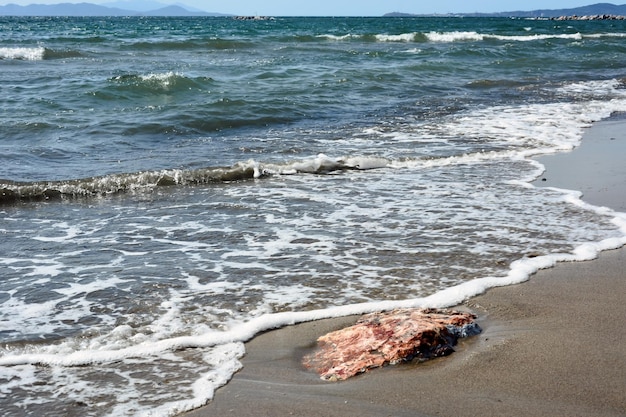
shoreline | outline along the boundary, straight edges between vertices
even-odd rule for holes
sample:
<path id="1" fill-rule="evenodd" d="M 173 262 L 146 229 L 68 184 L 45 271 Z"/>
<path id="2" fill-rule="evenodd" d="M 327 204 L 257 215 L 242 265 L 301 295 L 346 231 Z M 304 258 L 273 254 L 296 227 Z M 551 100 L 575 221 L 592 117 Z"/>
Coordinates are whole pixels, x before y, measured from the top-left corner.
<path id="1" fill-rule="evenodd" d="M 626 364 L 621 359 L 626 357 L 626 337 L 619 326 L 626 314 L 626 247 L 601 253 L 597 260 L 558 264 L 554 267 L 539 271 L 524 283 L 492 289 L 453 308 L 476 313 L 483 332 L 477 336 L 461 340 L 453 355 L 419 364 L 405 364 L 377 369 L 338 383 L 322 381 L 317 375 L 302 368 L 300 358 L 314 347 L 318 336 L 354 323 L 355 316 L 309 322 L 261 333 L 246 344 L 246 356 L 241 360 L 243 367 L 227 385 L 217 390 L 214 398 L 208 405 L 182 415 L 188 417 L 235 416 L 423 416 L 443 415 L 448 416 L 626 416 Z M 533 185 L 582 190 L 585 202 L 626 212 L 626 167 L 619 160 L 626 152 L 626 140 L 620 133 L 626 125 L 626 120 L 615 118 L 595 123 L 585 134 L 580 146 L 570 152 L 535 158 L 546 166 L 546 171 Z"/>
<path id="2" fill-rule="evenodd" d="M 626 126 L 626 116 L 621 114 L 596 123 L 586 131 L 581 144 L 572 151 L 562 153 L 545 155 L 533 158 L 546 166 L 546 171 L 540 177 L 531 183 L 538 187 L 551 187 L 571 189 L 581 191 L 583 195 L 582 200 L 593 205 L 608 207 L 619 212 L 626 212 L 626 169 L 623 156 L 626 155 L 626 139 L 623 133 Z"/>

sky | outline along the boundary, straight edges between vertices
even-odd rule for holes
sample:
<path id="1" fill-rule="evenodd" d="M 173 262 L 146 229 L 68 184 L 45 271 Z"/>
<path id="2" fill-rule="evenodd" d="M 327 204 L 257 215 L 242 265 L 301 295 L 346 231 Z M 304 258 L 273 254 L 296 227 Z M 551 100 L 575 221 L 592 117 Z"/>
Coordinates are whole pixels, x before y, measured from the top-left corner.
<path id="1" fill-rule="evenodd" d="M 493 12 L 524 10 L 572 8 L 597 3 L 598 0 L 492 0 L 437 0 L 433 1 L 397 0 L 250 0 L 231 0 L 227 2 L 220 0 L 156 0 L 166 4 L 180 3 L 209 12 L 214 12 L 241 15 L 298 16 L 379 16 L 393 11 L 418 14 L 451 13 Z M 0 0 L 0 6 L 12 3 L 22 5 L 35 4 L 52 4 L 66 2 L 87 2 L 99 4 L 115 1 L 109 0 Z"/>

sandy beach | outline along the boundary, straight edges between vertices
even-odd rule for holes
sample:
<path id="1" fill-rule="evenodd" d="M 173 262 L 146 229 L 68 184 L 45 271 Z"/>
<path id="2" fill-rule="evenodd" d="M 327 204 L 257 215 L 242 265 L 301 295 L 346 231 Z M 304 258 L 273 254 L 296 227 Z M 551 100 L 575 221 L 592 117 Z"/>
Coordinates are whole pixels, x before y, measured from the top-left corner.
<path id="1" fill-rule="evenodd" d="M 626 248 L 603 252 L 595 261 L 561 264 L 533 275 L 529 281 L 518 285 L 493 289 L 456 307 L 477 313 L 483 331 L 480 335 L 461 341 L 453 355 L 420 364 L 408 364 L 378 369 L 340 383 L 325 382 L 301 367 L 300 360 L 315 344 L 316 338 L 325 333 L 353 323 L 354 317 L 317 321 L 284 328 L 258 335 L 246 345 L 247 355 L 242 359 L 243 367 L 226 386 L 218 390 L 213 401 L 206 406 L 184 415 L 188 417 L 230 416 L 362 416 L 626 416 L 626 337 L 623 326 L 626 315 Z M 626 121 L 615 118 L 598 123 L 588 130 L 581 146 L 571 152 L 539 158 L 548 170 L 536 181 L 536 185 L 583 190 L 585 201 L 626 212 L 626 167 L 622 161 L 626 151 Z"/>

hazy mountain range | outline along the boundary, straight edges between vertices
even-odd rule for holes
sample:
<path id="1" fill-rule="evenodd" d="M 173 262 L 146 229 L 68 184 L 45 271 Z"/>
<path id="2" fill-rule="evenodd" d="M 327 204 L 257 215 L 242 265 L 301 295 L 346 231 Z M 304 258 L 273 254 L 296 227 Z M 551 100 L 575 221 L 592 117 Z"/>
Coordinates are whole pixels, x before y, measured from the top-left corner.
<path id="1" fill-rule="evenodd" d="M 62 3 L 50 5 L 32 4 L 25 6 L 10 4 L 0 7 L 0 15 L 11 16 L 229 16 L 224 14 L 207 12 L 181 4 L 166 4 L 151 0 L 120 0 L 99 5 L 90 3 Z M 626 5 L 616 5 L 608 3 L 600 3 L 592 5 L 567 9 L 551 9 L 527 11 L 515 11 L 495 13 L 480 13 L 448 14 L 452 16 L 482 16 L 505 17 L 552 17 L 577 15 L 581 16 L 602 14 L 613 15 L 626 15 Z M 424 16 L 406 13 L 394 12 L 384 16 Z"/>
<path id="2" fill-rule="evenodd" d="M 495 13 L 470 13 L 458 14 L 454 13 L 448 14 L 451 16 L 481 17 L 548 17 L 571 16 L 575 15 L 579 16 L 600 15 L 626 15 L 626 5 L 617 5 L 609 3 L 598 3 L 593 5 L 564 9 L 546 9 L 527 11 L 514 11 Z M 397 16 L 418 16 L 420 15 L 396 12 L 385 14 L 390 17 Z"/>
<path id="3" fill-rule="evenodd" d="M 38 4 L 32 4 L 25 6 L 10 4 L 4 6 L 0 6 L 0 15 L 11 16 L 224 16 L 224 14 L 216 13 L 210 13 L 181 4 L 166 4 L 149 0 L 128 0 L 107 3 L 99 5 L 88 3 L 62 3 L 50 5 Z"/>

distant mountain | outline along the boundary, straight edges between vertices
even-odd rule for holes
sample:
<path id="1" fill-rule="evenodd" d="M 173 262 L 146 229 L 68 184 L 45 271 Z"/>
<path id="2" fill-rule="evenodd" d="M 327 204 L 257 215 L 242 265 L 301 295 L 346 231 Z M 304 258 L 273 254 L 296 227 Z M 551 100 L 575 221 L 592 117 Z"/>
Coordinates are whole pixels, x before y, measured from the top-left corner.
<path id="1" fill-rule="evenodd" d="M 150 0 L 119 0 L 105 3 L 101 3 L 102 6 L 113 8 L 143 12 L 160 9 L 169 5 L 158 1 Z"/>
<path id="2" fill-rule="evenodd" d="M 591 5 L 566 9 L 543 9 L 531 11 L 516 11 L 490 14 L 495 16 L 510 17 L 552 17 L 567 16 L 612 15 L 626 15 L 626 5 L 617 5 L 609 3 L 598 3 Z"/>
<path id="3" fill-rule="evenodd" d="M 571 16 L 575 15 L 579 16 L 598 15 L 626 15 L 626 5 L 616 5 L 609 3 L 598 3 L 592 5 L 566 9 L 547 9 L 528 11 L 516 11 L 493 13 L 469 13 L 457 14 L 453 13 L 448 15 L 455 16 L 480 17 L 548 17 Z M 418 16 L 419 15 L 396 12 L 383 15 L 387 17 Z"/>
<path id="4" fill-rule="evenodd" d="M 127 5 L 131 7 L 138 7 L 133 5 L 138 4 L 139 9 L 127 9 L 116 7 L 110 7 L 88 3 L 61 3 L 52 5 L 34 4 L 23 6 L 12 4 L 0 6 L 0 15 L 9 16 L 226 16 L 218 13 L 211 13 L 194 10 L 190 10 L 180 5 L 168 5 L 155 2 L 137 2 L 133 1 L 126 1 L 116 2 L 117 5 Z M 142 9 L 141 3 L 144 7 L 149 4 L 158 8 L 152 9 Z"/>
<path id="5" fill-rule="evenodd" d="M 213 14 L 205 12 L 200 12 L 190 11 L 181 6 L 175 5 L 167 6 L 154 10 L 139 13 L 140 15 L 145 16 L 215 16 L 218 14 Z"/>
<path id="6" fill-rule="evenodd" d="M 171 6 L 179 6 L 190 12 L 199 12 L 206 13 L 205 11 L 195 8 L 190 7 L 180 3 L 164 3 L 153 0 L 118 0 L 113 2 L 103 3 L 100 5 L 108 7 L 141 12 L 149 12 L 165 8 Z"/>
<path id="7" fill-rule="evenodd" d="M 26 6 L 22 6 L 14 4 L 9 4 L 5 6 L 0 6 L 0 15 L 21 16 L 101 16 L 105 15 L 112 16 L 121 16 L 128 15 L 128 12 L 120 9 L 112 8 L 85 3 L 76 4 L 64 3 L 53 5 L 34 4 Z"/>

